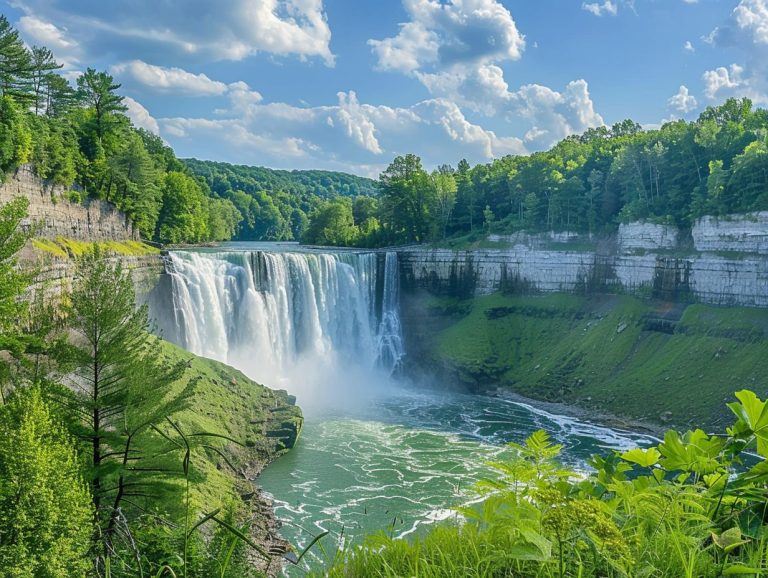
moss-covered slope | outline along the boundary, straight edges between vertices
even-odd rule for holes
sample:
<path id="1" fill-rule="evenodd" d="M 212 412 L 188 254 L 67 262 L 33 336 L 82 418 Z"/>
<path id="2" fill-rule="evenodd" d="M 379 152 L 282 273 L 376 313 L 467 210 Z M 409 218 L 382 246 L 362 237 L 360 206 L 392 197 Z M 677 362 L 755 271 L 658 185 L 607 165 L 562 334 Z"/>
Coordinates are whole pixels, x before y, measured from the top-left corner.
<path id="1" fill-rule="evenodd" d="M 422 342 L 420 356 L 438 370 L 446 381 L 454 380 L 478 392 L 501 386 L 531 398 L 579 405 L 589 409 L 656 423 L 719 425 L 727 413 L 723 403 L 731 400 L 734 391 L 747 386 L 763 396 L 768 390 L 768 310 L 645 302 L 628 296 L 583 297 L 561 294 L 525 297 L 498 294 L 464 301 L 419 297 L 420 307 L 427 316 L 437 316 L 441 321 L 428 324 L 410 323 L 409 342 Z"/>
<path id="2" fill-rule="evenodd" d="M 250 530 L 252 537 L 267 550 L 278 554 L 278 559 L 270 564 L 271 571 L 280 570 L 279 555 L 288 546 L 277 535 L 272 507 L 252 482 L 264 466 L 296 443 L 303 425 L 302 413 L 295 403 L 295 399 L 282 390 L 275 391 L 254 382 L 238 371 L 224 364 L 195 356 L 167 342 L 158 340 L 170 363 L 185 361 L 188 367 L 185 377 L 194 383 L 187 407 L 172 417 L 182 432 L 189 434 L 203 432 L 222 435 L 239 443 L 232 443 L 223 438 L 204 437 L 207 447 L 197 446 L 193 451 L 190 463 L 191 497 L 193 509 L 199 512 L 210 512 L 218 508 L 236 512 L 239 519 L 251 519 Z M 253 560 L 258 568 L 265 570 L 263 559 L 257 558 Z M 184 382 L 175 385 L 179 391 L 184 387 Z"/>

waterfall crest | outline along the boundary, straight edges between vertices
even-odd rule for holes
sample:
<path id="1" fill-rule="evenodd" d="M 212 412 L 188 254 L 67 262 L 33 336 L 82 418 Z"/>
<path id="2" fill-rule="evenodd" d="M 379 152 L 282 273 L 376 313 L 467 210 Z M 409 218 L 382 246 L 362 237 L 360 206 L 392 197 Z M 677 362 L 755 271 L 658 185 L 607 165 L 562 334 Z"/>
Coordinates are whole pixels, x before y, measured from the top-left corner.
<path id="1" fill-rule="evenodd" d="M 165 311 L 151 311 L 163 337 L 196 354 L 229 363 L 267 385 L 290 384 L 297 376 L 295 370 L 298 366 L 315 373 L 322 368 L 345 371 L 353 366 L 361 371 L 377 369 L 388 375 L 396 368 L 403 354 L 399 314 L 399 288 L 397 254 L 353 253 L 278 252 L 259 250 L 210 253 L 175 251 L 168 255 L 165 267 L 171 279 L 171 305 L 166 299 Z"/>

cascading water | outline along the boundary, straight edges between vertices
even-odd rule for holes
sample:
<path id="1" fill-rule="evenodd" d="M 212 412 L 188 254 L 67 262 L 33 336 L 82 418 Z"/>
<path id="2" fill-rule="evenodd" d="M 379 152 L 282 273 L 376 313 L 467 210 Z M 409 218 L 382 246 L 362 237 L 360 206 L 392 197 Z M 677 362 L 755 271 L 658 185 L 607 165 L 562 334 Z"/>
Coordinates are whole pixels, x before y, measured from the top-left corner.
<path id="1" fill-rule="evenodd" d="M 167 265 L 172 287 L 172 306 L 152 312 L 163 336 L 196 354 L 226 362 L 243 370 L 256 380 L 272 386 L 283 385 L 294 391 L 310 380 L 338 381 L 342 372 L 346 378 L 378 369 L 381 374 L 391 374 L 404 354 L 400 330 L 397 258 L 395 253 L 382 254 L 349 252 L 329 253 L 260 251 L 180 252 L 169 253 Z"/>
<path id="2" fill-rule="evenodd" d="M 422 526 L 453 515 L 449 508 L 477 500 L 471 486 L 490 473 L 486 462 L 504 458 L 504 441 L 522 441 L 534 429 L 545 428 L 564 448 L 563 459 L 576 464 L 601 447 L 627 448 L 644 439 L 538 412 L 527 407 L 480 396 L 465 396 L 443 390 L 437 393 L 404 391 L 387 379 L 404 356 L 400 327 L 398 266 L 396 253 L 346 252 L 328 253 L 267 250 L 252 247 L 215 253 L 176 251 L 167 257 L 167 277 L 150 309 L 163 336 L 197 354 L 225 361 L 270 387 L 281 386 L 296 394 L 306 417 L 301 443 L 263 472 L 259 483 L 274 496 L 276 512 L 285 523 L 282 533 L 301 551 L 318 531 L 331 531 L 322 549 L 311 549 L 295 575 L 322 568 L 323 551 L 334 558 L 333 538 L 339 547 L 356 542 L 363 534 L 381 529 L 401 536 L 419 531 Z"/>

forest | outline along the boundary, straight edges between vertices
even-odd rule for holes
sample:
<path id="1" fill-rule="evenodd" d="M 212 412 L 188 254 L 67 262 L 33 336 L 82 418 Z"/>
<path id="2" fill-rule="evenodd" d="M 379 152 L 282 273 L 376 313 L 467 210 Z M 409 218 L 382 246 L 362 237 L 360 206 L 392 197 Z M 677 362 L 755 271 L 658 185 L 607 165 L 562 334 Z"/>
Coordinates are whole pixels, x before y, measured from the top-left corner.
<path id="1" fill-rule="evenodd" d="M 598 235 L 614 232 L 619 223 L 640 220 L 688 227 L 701 216 L 768 210 L 768 111 L 754 108 L 749 98 L 728 100 L 721 105 L 707 108 L 693 123 L 680 120 L 665 123 L 661 128 L 645 129 L 630 119 L 566 138 L 551 149 L 526 156 L 509 156 L 472 167 L 463 159 L 454 167 L 445 164 L 428 173 L 417 155 L 409 154 L 396 157 L 379 178 L 379 195 L 352 199 L 336 198 L 326 201 L 311 217 L 304 241 L 315 244 L 379 246 L 419 242 L 440 242 L 450 238 L 480 237 L 489 233 L 508 234 L 523 230 L 530 232 L 561 231 Z"/>
<path id="2" fill-rule="evenodd" d="M 285 171 L 190 159 L 181 161 L 159 136 L 131 125 L 120 87 L 108 73 L 88 69 L 71 86 L 49 48 L 27 48 L 5 17 L 0 17 L 0 171 L 4 176 L 27 162 L 48 184 L 62 186 L 70 200 L 81 201 L 94 196 L 114 203 L 130 217 L 144 239 L 170 244 L 231 240 L 300 240 L 310 244 L 380 246 L 480 237 L 489 233 L 560 231 L 597 235 L 613 232 L 620 222 L 643 220 L 689 227 L 697 217 L 768 209 L 768 111 L 754 107 L 749 99 L 732 99 L 704 110 L 696 121 L 675 120 L 649 130 L 630 120 L 567 137 L 551 149 L 526 156 L 508 156 L 471 167 L 465 159 L 427 171 L 416 154 L 397 155 L 376 181 L 343 173 L 324 171 Z"/>
<path id="3" fill-rule="evenodd" d="M 300 240 L 309 222 L 309 217 L 324 201 L 335 198 L 376 196 L 378 184 L 373 180 L 344 173 L 325 171 L 284 171 L 260 167 L 240 166 L 216 162 L 185 159 L 184 163 L 195 176 L 202 178 L 212 194 L 232 202 L 242 215 L 242 220 L 234 236 L 235 240 L 250 241 L 267 241 Z"/>
<path id="4" fill-rule="evenodd" d="M 131 125 L 121 87 L 110 74 L 89 68 L 77 78 L 74 87 L 61 73 L 61 66 L 47 47 L 27 47 L 5 17 L 0 15 L 0 173 L 3 179 L 28 162 L 54 193 L 57 186 L 70 201 L 83 202 L 92 197 L 108 200 L 128 215 L 144 239 L 167 244 L 225 241 L 234 238 L 245 240 L 298 240 L 307 224 L 307 215 L 325 198 L 341 195 L 374 194 L 376 182 L 352 175 L 322 171 L 280 171 L 191 160 L 181 161 L 159 136 Z"/>

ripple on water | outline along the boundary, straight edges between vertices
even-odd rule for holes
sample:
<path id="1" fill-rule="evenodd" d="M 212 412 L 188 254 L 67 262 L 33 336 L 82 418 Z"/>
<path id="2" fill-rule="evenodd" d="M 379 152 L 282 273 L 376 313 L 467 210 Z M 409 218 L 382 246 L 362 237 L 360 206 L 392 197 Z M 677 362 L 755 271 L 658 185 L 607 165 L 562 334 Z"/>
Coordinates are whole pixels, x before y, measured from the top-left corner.
<path id="1" fill-rule="evenodd" d="M 337 547 L 357 542 L 367 533 L 382 531 L 394 536 L 404 536 L 419 532 L 424 527 L 456 516 L 453 506 L 479 501 L 472 489 L 476 481 L 494 474 L 487 462 L 504 458 L 508 441 L 521 442 L 536 429 L 546 429 L 555 441 L 564 445 L 563 461 L 581 468 L 588 456 L 605 448 L 624 449 L 639 444 L 648 445 L 650 438 L 614 431 L 507 401 L 476 396 L 400 392 L 372 402 L 354 415 L 308 416 L 300 442 L 293 450 L 265 470 L 259 482 L 273 497 L 276 514 L 284 523 L 282 534 L 301 551 L 318 532 L 330 531 L 330 536 L 323 539 L 324 549 L 314 547 L 301 563 L 311 567 L 318 565 L 323 558 L 332 559 Z"/>

